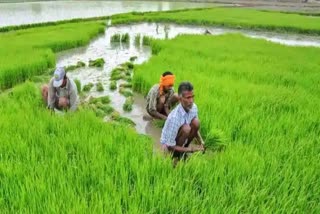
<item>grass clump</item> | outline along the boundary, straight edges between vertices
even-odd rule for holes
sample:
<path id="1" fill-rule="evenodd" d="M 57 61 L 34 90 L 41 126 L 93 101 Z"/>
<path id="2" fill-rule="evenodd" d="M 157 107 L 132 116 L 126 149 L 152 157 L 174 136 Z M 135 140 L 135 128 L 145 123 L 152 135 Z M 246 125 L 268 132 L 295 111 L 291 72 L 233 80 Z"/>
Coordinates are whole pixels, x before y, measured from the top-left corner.
<path id="1" fill-rule="evenodd" d="M 111 81 L 110 84 L 110 90 L 116 90 L 117 88 L 117 82 L 115 81 Z"/>
<path id="2" fill-rule="evenodd" d="M 129 83 L 133 82 L 132 81 L 132 77 L 130 76 L 126 76 L 122 78 Z"/>
<path id="3" fill-rule="evenodd" d="M 82 90 L 84 92 L 88 92 L 93 88 L 94 84 L 93 83 L 89 83 L 85 85 L 84 86 Z"/>
<path id="4" fill-rule="evenodd" d="M 122 68 L 118 67 L 116 68 L 111 71 L 111 75 L 110 79 L 113 80 L 117 80 L 122 79 L 123 75 L 123 73 L 124 69 L 121 67 Z"/>
<path id="5" fill-rule="evenodd" d="M 140 42 L 141 38 L 141 34 L 137 34 L 134 40 L 134 42 L 136 46 L 140 46 L 141 40 Z"/>
<path id="6" fill-rule="evenodd" d="M 114 111 L 111 115 L 110 119 L 111 117 L 111 121 L 112 120 L 121 124 L 132 126 L 133 126 L 137 125 L 130 119 L 125 117 L 120 116 L 119 112 Z"/>
<path id="7" fill-rule="evenodd" d="M 124 83 L 120 84 L 120 87 L 125 88 L 132 88 L 132 83 Z"/>
<path id="8" fill-rule="evenodd" d="M 124 78 L 126 76 L 124 74 L 120 73 L 121 74 L 116 74 L 111 76 L 110 79 L 110 80 L 114 81 L 119 80 Z"/>
<path id="9" fill-rule="evenodd" d="M 126 70 L 135 68 L 134 67 L 134 64 L 131 62 L 126 62 L 120 65 Z"/>
<path id="10" fill-rule="evenodd" d="M 130 60 L 129 58 L 130 62 L 135 62 L 133 61 L 137 60 L 138 57 L 136 56 L 132 56 L 131 58 L 130 56 Z"/>
<path id="11" fill-rule="evenodd" d="M 142 40 L 142 44 L 148 46 L 152 45 L 151 44 L 152 38 L 148 36 L 143 36 Z"/>
<path id="12" fill-rule="evenodd" d="M 225 135 L 222 130 L 216 129 L 211 129 L 207 134 L 205 140 L 204 138 L 205 144 L 206 149 L 213 151 L 221 151 L 225 149 L 226 147 L 227 141 L 227 137 L 226 139 Z"/>
<path id="13" fill-rule="evenodd" d="M 130 39 L 130 37 L 128 33 L 124 33 L 126 34 L 115 34 L 111 36 L 110 41 L 112 42 L 116 42 L 129 43 Z"/>
<path id="14" fill-rule="evenodd" d="M 128 33 L 124 33 L 126 34 L 122 34 L 121 37 L 121 42 L 125 43 L 129 43 L 130 39 L 130 37 Z"/>
<path id="15" fill-rule="evenodd" d="M 89 101 L 90 104 L 96 104 L 100 102 L 102 104 L 109 104 L 111 101 L 109 96 L 103 96 L 101 97 L 96 97 L 98 98 L 94 97 L 91 97 Z"/>
<path id="16" fill-rule="evenodd" d="M 125 88 L 119 88 L 119 93 L 126 97 L 130 97 L 134 95 L 133 94 L 132 91 Z"/>
<path id="17" fill-rule="evenodd" d="M 76 65 L 70 65 L 66 67 L 65 68 L 66 71 L 72 71 L 82 67 L 85 67 L 86 65 L 84 62 L 80 61 L 78 61 Z"/>
<path id="18" fill-rule="evenodd" d="M 101 92 L 104 91 L 104 88 L 102 83 L 100 82 L 99 81 L 96 85 L 97 91 Z"/>
<path id="19" fill-rule="evenodd" d="M 94 60 L 89 60 L 89 66 L 92 67 L 104 67 L 102 66 L 106 63 L 105 62 L 103 58 L 99 58 Z"/>
<path id="20" fill-rule="evenodd" d="M 132 111 L 133 103 L 134 103 L 134 99 L 131 95 L 131 97 L 127 97 L 125 103 L 123 105 L 123 110 L 128 112 L 131 111 Z"/>
<path id="21" fill-rule="evenodd" d="M 114 34 L 113 36 L 112 34 L 110 41 L 113 42 L 120 42 L 120 39 L 121 35 L 119 34 Z"/>

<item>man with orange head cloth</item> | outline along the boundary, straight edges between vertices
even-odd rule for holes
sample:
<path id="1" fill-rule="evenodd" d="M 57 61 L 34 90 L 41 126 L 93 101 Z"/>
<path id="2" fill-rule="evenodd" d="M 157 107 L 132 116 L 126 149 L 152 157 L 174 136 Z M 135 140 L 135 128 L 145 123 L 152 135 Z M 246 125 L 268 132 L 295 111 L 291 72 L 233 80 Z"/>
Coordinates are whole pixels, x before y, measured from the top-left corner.
<path id="1" fill-rule="evenodd" d="M 175 77 L 171 72 L 167 71 L 165 72 L 164 72 L 160 78 L 160 82 L 159 84 L 155 84 L 150 90 L 146 98 L 147 100 L 147 105 L 146 109 L 149 114 L 154 118 L 159 119 L 166 120 L 169 113 L 170 108 L 176 103 L 178 102 L 178 96 L 174 94 L 174 89 L 173 89 L 175 78 Z"/>

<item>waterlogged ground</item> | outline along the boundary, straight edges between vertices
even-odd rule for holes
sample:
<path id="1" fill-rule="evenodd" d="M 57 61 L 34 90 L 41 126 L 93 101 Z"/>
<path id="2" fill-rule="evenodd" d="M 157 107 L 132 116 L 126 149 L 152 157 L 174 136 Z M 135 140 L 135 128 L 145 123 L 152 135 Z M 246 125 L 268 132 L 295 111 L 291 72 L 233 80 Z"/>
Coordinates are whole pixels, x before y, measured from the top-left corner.
<path id="1" fill-rule="evenodd" d="M 260 32 L 244 31 L 229 29 L 209 27 L 185 26 L 170 24 L 141 23 L 143 24 L 109 27 L 107 28 L 104 35 L 91 42 L 88 46 L 58 53 L 57 66 L 66 66 L 75 64 L 79 61 L 83 61 L 87 64 L 90 59 L 104 58 L 105 63 L 103 68 L 89 68 L 88 66 L 76 70 L 67 74 L 73 79 L 77 79 L 81 81 L 82 86 L 88 83 L 93 83 L 102 82 L 105 89 L 103 92 L 98 92 L 94 86 L 88 94 L 88 96 L 98 97 L 100 96 L 109 95 L 112 101 L 112 106 L 124 116 L 129 118 L 136 123 L 136 130 L 140 133 L 151 135 L 158 142 L 160 135 L 160 129 L 154 127 L 150 121 L 143 120 L 143 115 L 145 115 L 145 102 L 142 95 L 135 94 L 135 101 L 133 109 L 130 113 L 123 111 L 122 106 L 125 101 L 125 97 L 120 94 L 117 90 L 113 91 L 109 90 L 110 81 L 109 81 L 111 70 L 122 63 L 129 61 L 130 57 L 137 56 L 135 63 L 140 64 L 148 60 L 151 56 L 151 51 L 150 47 L 141 45 L 141 40 L 139 45 L 135 44 L 134 39 L 137 35 L 153 37 L 158 39 L 173 38 L 180 34 L 203 34 L 206 32 L 216 35 L 228 33 L 241 33 L 252 38 L 258 38 L 285 45 L 296 46 L 311 46 L 320 47 L 320 39 L 315 37 L 299 35 L 294 35 L 276 34 L 269 32 Z M 110 43 L 111 36 L 115 34 L 124 34 L 129 32 L 130 38 L 129 44 L 117 43 Z M 163 68 L 163 71 L 171 69 L 169 68 Z"/>

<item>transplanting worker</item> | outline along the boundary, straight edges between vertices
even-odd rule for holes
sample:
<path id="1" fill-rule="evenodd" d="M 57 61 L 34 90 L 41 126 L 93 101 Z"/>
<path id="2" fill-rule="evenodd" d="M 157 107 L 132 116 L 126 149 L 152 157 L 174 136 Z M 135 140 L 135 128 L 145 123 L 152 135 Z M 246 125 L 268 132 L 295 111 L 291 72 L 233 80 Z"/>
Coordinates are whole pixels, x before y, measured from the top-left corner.
<path id="1" fill-rule="evenodd" d="M 67 77 L 65 70 L 63 67 L 57 67 L 54 73 L 54 77 L 50 80 L 49 85 L 44 85 L 42 88 L 42 96 L 48 108 L 53 110 L 54 109 L 61 110 L 65 109 L 69 109 L 74 112 L 77 108 L 78 101 L 77 88 L 75 82 L 71 79 Z"/>
<path id="2" fill-rule="evenodd" d="M 169 115 L 170 109 L 174 104 L 178 102 L 178 96 L 174 93 L 174 89 L 173 88 L 175 80 L 175 76 L 170 71 L 166 71 L 161 75 L 160 79 L 160 83 L 153 86 L 148 93 L 147 98 L 146 96 L 147 104 L 146 109 L 149 115 L 156 119 L 166 120 L 168 115 Z"/>
<path id="3" fill-rule="evenodd" d="M 198 118 L 198 110 L 196 104 L 194 104 L 194 100 L 193 87 L 190 82 L 183 82 L 179 85 L 178 92 L 179 104 L 175 107 L 169 115 L 162 130 L 160 142 L 165 151 L 171 152 L 174 158 L 178 160 L 185 156 L 183 154 L 199 151 L 204 151 L 204 143 L 199 131 L 200 126 L 200 122 Z M 200 145 L 189 147 L 190 144 L 195 137 Z"/>

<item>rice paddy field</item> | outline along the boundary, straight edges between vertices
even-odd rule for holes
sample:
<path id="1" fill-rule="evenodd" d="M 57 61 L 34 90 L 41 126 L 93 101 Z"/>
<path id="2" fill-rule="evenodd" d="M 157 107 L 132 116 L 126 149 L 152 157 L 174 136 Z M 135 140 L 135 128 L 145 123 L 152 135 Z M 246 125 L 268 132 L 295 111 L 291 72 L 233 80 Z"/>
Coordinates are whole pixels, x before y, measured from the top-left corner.
<path id="1" fill-rule="evenodd" d="M 248 38 L 236 33 L 218 36 L 198 35 L 183 35 L 171 40 L 150 40 L 153 55 L 148 62 L 134 67 L 133 88 L 145 95 L 164 70 L 170 70 L 176 75 L 177 83 L 187 79 L 193 83 L 201 124 L 201 132 L 205 139 L 213 135 L 216 141 L 227 146 L 224 151 L 193 154 L 186 162 L 181 162 L 174 169 L 171 159 L 153 151 L 153 144 L 150 137 L 138 134 L 125 124 L 104 122 L 90 110 L 81 107 L 76 113 L 66 113 L 63 117 L 46 110 L 41 98 L 39 84 L 32 80 L 32 76 L 44 74 L 55 65 L 55 52 L 86 44 L 93 38 L 105 30 L 101 20 L 48 26 L 0 33 L 0 83 L 2 90 L 0 99 L 0 213 L 61 213 L 282 213 L 320 213 L 319 169 L 320 157 L 319 135 L 320 131 L 320 73 L 320 48 L 304 47 L 290 47 L 261 40 Z M 166 14 L 169 21 L 182 22 L 198 19 L 193 23 L 198 25 L 202 19 L 205 24 L 215 23 L 215 19 L 221 19 L 220 23 L 231 23 L 221 18 L 241 16 L 231 22 L 243 27 L 252 26 L 273 26 L 276 30 L 297 29 L 297 33 L 317 32 L 320 23 L 318 19 L 294 14 L 270 13 L 262 21 L 256 13 L 260 11 L 224 9 L 228 16 L 212 9 L 184 11 Z M 148 21 L 147 14 L 129 14 L 115 17 L 119 22 Z M 287 19 L 278 19 L 283 24 L 275 26 L 272 16 L 285 15 Z M 161 16 L 165 13 L 152 13 L 152 16 Z M 298 22 L 296 15 L 304 20 Z"/>

